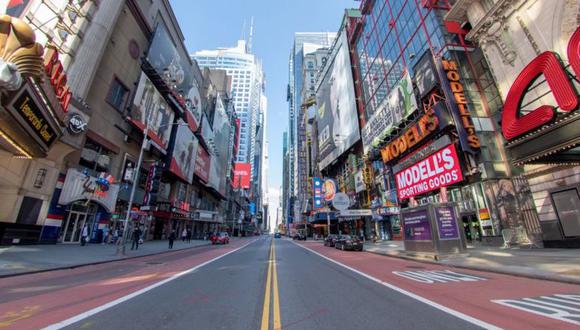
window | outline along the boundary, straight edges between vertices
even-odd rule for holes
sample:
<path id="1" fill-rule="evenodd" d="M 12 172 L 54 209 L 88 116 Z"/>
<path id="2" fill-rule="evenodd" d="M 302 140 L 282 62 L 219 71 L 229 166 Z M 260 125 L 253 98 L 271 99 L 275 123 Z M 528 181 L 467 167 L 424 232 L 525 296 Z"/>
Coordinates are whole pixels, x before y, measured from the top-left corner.
<path id="1" fill-rule="evenodd" d="M 129 90 L 121 81 L 116 78 L 114 78 L 110 88 L 109 93 L 106 100 L 109 104 L 119 111 L 123 111 L 123 109 L 126 103 L 129 92 Z"/>
<path id="2" fill-rule="evenodd" d="M 113 153 L 91 139 L 87 138 L 87 139 L 81 153 L 81 157 L 79 161 L 79 165 L 87 169 L 90 175 L 97 176 L 101 172 L 110 172 Z"/>

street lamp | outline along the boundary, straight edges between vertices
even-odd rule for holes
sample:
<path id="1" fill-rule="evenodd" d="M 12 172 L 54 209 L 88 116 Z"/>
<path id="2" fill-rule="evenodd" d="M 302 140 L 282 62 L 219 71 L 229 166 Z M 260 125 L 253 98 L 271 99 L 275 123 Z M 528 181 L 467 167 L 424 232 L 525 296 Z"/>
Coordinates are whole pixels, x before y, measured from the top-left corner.
<path id="1" fill-rule="evenodd" d="M 117 248 L 116 255 L 125 255 L 126 249 L 126 238 L 131 210 L 134 199 L 137 183 L 138 185 L 139 174 L 143 160 L 143 155 L 148 143 L 149 123 L 147 116 L 145 119 L 145 128 L 143 132 L 144 135 L 138 159 L 133 177 L 133 181 L 130 195 L 128 203 L 126 215 L 124 221 L 124 226 L 120 244 L 116 246 Z M 171 123 L 169 124 L 161 125 L 157 128 L 163 128 L 169 126 L 186 126 L 186 123 Z"/>

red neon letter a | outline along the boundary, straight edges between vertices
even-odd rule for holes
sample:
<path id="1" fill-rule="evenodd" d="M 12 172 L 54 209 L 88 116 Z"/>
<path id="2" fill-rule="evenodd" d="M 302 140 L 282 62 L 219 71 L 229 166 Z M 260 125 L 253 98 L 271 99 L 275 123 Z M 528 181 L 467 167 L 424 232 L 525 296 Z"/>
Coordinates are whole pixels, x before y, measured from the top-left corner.
<path id="1" fill-rule="evenodd" d="M 555 114 L 552 106 L 544 105 L 523 116 L 519 116 L 520 108 L 523 97 L 528 88 L 534 80 L 543 73 L 557 103 L 561 110 L 568 111 L 574 110 L 578 105 L 578 98 L 576 92 L 570 82 L 557 56 L 551 52 L 544 52 L 527 65 L 514 82 L 507 95 L 502 116 L 502 131 L 504 136 L 507 140 L 511 140 L 543 125 L 549 122 L 553 119 Z"/>

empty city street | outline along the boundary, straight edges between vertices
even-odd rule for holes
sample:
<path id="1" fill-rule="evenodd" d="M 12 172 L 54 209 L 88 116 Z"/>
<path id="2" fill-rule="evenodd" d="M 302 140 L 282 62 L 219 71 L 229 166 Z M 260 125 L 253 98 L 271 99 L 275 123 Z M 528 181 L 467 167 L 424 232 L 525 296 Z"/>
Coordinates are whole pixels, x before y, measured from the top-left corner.
<path id="1" fill-rule="evenodd" d="M 288 239 L 272 239 L 270 235 L 257 238 L 236 240 L 228 246 L 208 246 L 165 254 L 72 269 L 6 278 L 0 283 L 0 329 L 60 329 L 278 329 L 282 328 L 309 329 L 395 328 L 410 329 L 531 328 L 570 329 L 579 326 L 580 287 L 574 285 L 457 269 L 387 257 L 364 252 L 349 252 L 323 246 L 320 241 L 295 242 Z"/>

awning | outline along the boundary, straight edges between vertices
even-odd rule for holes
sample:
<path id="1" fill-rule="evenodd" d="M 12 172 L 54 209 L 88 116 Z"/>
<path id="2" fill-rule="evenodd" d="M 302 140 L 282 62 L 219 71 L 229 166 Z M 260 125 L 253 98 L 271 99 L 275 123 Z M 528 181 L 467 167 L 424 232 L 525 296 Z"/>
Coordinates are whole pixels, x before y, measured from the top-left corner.
<path id="1" fill-rule="evenodd" d="M 313 218 L 311 222 L 315 223 L 316 222 L 322 222 L 326 223 L 328 220 L 328 215 L 330 215 L 330 220 L 332 221 L 336 221 L 337 219 L 336 213 L 334 212 L 322 212 L 314 214 Z"/>

